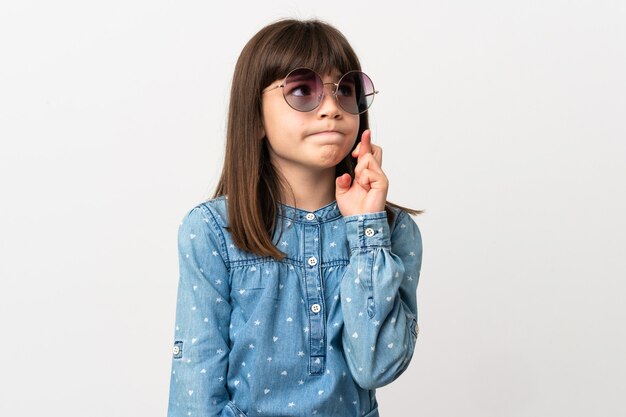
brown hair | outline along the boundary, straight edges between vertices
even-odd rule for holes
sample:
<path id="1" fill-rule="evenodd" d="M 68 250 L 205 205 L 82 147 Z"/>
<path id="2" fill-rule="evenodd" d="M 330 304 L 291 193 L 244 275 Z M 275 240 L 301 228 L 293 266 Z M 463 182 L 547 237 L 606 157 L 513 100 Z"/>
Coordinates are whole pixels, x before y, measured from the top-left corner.
<path id="1" fill-rule="evenodd" d="M 278 212 L 278 204 L 281 200 L 281 189 L 289 188 L 287 181 L 271 163 L 263 132 L 262 101 L 262 90 L 294 68 L 299 67 L 312 68 L 322 74 L 337 70 L 341 73 L 361 69 L 358 58 L 346 39 L 336 28 L 318 20 L 302 21 L 289 19 L 278 21 L 263 28 L 245 45 L 236 64 L 232 83 L 228 116 L 225 158 L 222 174 L 213 197 L 228 196 L 228 228 L 237 247 L 260 256 L 270 256 L 280 261 L 286 255 L 278 250 L 272 241 L 275 231 Z M 356 161 L 350 153 L 336 167 L 336 177 L 348 172 L 353 178 Z M 402 209 L 413 215 L 422 214 L 421 210 L 409 209 L 387 201 L 385 207 L 389 223 L 393 224 L 394 216 L 389 207 Z M 364 130 L 368 128 L 368 117 L 366 112 L 360 115 L 356 147 Z"/>

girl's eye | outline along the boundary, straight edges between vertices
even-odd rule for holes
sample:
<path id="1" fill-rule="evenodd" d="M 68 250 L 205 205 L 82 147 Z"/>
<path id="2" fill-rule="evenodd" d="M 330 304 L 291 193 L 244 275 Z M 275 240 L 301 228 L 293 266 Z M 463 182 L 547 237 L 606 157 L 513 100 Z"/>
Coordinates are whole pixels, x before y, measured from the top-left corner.
<path id="1" fill-rule="evenodd" d="M 292 96 L 301 97 L 308 96 L 312 94 L 312 91 L 311 86 L 305 83 L 301 83 L 303 84 L 298 84 L 291 86 L 291 85 L 288 87 L 287 94 Z"/>
<path id="2" fill-rule="evenodd" d="M 343 96 L 349 97 L 354 96 L 354 86 L 350 84 L 343 83 L 338 86 L 337 93 L 338 95 Z"/>

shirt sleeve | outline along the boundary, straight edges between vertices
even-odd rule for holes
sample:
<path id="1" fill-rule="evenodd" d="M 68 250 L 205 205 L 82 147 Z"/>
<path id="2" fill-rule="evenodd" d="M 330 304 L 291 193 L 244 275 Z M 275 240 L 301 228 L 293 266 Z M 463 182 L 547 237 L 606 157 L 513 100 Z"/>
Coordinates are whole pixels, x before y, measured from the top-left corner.
<path id="1" fill-rule="evenodd" d="M 179 269 L 180 273 L 177 297 L 175 330 L 168 410 L 168 417 L 209 416 L 219 416 L 229 399 L 226 384 L 229 348 L 230 305 L 229 300 L 230 289 L 226 248 L 223 236 L 210 210 L 201 204 L 188 212 L 179 227 L 178 236 Z"/>
<path id="2" fill-rule="evenodd" d="M 406 370 L 413 355 L 418 330 L 417 319 L 417 290 L 422 258 L 422 241 L 418 226 L 405 211 L 399 212 L 391 234 L 385 211 L 345 217 L 347 237 L 351 249 L 350 263 L 341 281 L 341 305 L 344 321 L 342 338 L 345 358 L 355 381 L 365 389 L 374 389 L 390 383 Z"/>

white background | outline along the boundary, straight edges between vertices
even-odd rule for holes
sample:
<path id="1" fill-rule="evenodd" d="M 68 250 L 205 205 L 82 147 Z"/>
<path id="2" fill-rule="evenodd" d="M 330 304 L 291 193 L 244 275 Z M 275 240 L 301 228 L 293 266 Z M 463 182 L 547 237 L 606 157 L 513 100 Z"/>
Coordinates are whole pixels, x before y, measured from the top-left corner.
<path id="1" fill-rule="evenodd" d="M 178 267 L 176 244 L 177 227 L 186 211 L 212 194 L 221 168 L 229 87 L 235 62 L 245 42 L 263 26 L 281 17 L 320 17 L 344 31 L 380 92 L 371 111 L 374 142 L 384 148 L 383 168 L 390 179 L 389 200 L 428 212 L 416 219 L 423 233 L 424 255 L 419 290 L 419 340 L 411 366 L 396 382 L 378 391 L 381 416 L 614 416 L 626 414 L 625 306 L 626 197 L 626 4 L 622 1 L 527 1 L 350 2 L 322 1 L 257 3 L 193 1 L 19 1 L 0 6 L 0 329 L 1 416 L 166 416 Z"/>

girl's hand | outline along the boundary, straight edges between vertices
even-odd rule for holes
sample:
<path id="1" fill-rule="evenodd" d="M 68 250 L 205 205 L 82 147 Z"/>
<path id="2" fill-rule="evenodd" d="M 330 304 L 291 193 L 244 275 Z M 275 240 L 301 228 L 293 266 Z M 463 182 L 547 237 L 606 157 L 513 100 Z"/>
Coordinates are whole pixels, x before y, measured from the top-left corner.
<path id="1" fill-rule="evenodd" d="M 355 168 L 355 180 L 351 181 L 350 175 L 346 173 L 336 179 L 336 199 L 338 207 L 344 217 L 357 214 L 374 213 L 384 211 L 388 189 L 388 180 L 381 168 L 382 160 L 382 148 L 371 144 L 371 131 L 368 129 L 363 132 L 361 141 L 353 151 L 352 156 L 359 159 Z"/>

